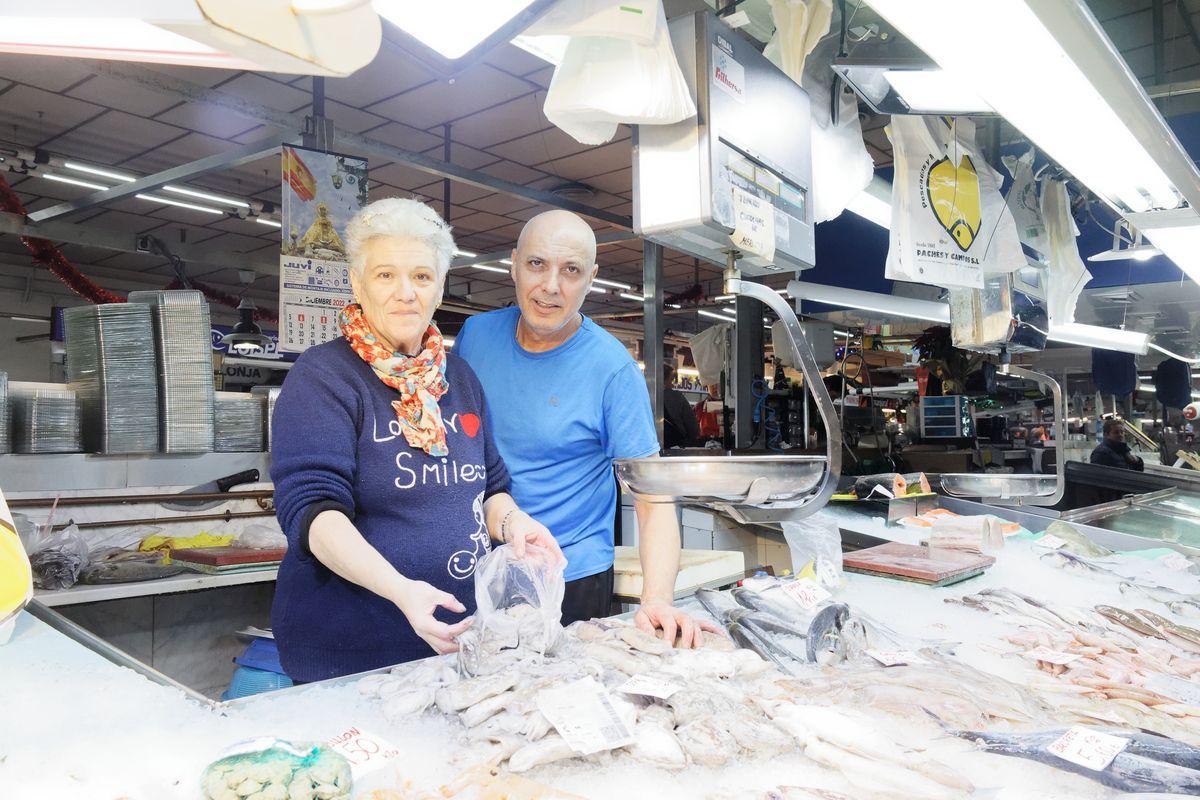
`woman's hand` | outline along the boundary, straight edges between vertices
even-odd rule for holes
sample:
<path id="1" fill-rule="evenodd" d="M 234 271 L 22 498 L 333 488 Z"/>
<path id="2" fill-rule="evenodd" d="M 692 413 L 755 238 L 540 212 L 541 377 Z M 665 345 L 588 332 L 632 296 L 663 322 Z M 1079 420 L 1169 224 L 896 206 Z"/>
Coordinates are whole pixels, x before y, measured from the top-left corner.
<path id="1" fill-rule="evenodd" d="M 560 548 L 553 536 L 546 527 L 518 508 L 514 508 L 506 517 L 502 525 L 502 537 L 504 542 L 511 545 L 515 556 L 519 558 L 525 557 L 526 545 L 533 544 L 548 551 L 553 561 L 565 561 Z"/>
<path id="2" fill-rule="evenodd" d="M 427 643 L 438 654 L 457 652 L 459 648 L 456 639 L 471 626 L 474 618 L 468 618 L 452 625 L 441 622 L 434 617 L 434 613 L 439 606 L 458 613 L 465 612 L 465 607 L 452 595 L 438 589 L 424 581 L 414 581 L 406 578 L 398 596 L 394 601 L 419 637 Z"/>

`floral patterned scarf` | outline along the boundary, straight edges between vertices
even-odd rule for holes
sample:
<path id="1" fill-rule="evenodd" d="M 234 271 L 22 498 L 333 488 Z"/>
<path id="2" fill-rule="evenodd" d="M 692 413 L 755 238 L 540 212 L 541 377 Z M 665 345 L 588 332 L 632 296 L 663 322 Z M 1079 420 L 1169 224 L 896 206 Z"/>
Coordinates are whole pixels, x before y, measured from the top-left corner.
<path id="1" fill-rule="evenodd" d="M 370 365 L 380 380 L 400 393 L 400 399 L 392 402 L 407 442 L 413 447 L 422 449 L 431 456 L 448 456 L 445 427 L 438 403 L 449 387 L 445 376 L 446 360 L 442 337 L 435 324 L 428 327 L 422 352 L 410 357 L 393 352 L 375 336 L 359 304 L 348 304 L 339 315 L 340 329 L 355 352 Z"/>

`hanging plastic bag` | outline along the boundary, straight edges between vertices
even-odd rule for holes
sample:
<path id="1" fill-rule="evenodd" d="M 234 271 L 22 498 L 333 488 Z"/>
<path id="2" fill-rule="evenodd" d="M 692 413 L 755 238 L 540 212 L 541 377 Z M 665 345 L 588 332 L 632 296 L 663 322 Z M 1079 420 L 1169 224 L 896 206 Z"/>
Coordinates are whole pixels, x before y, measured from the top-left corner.
<path id="1" fill-rule="evenodd" d="M 493 657 L 504 651 L 518 650 L 539 655 L 551 653 L 562 640 L 561 609 L 565 588 L 563 573 L 566 562 L 562 557 L 535 545 L 527 545 L 525 558 L 517 558 L 509 544 L 494 549 L 480 559 L 475 571 L 475 593 L 476 603 L 475 624 L 459 638 L 459 665 L 466 674 L 478 675 L 488 671 L 497 660 Z"/>
<path id="2" fill-rule="evenodd" d="M 839 527 L 835 518 L 822 511 L 798 521 L 781 523 L 785 539 L 791 552 L 793 570 L 799 579 L 811 578 L 830 591 L 835 591 L 843 585 L 842 539 Z"/>
<path id="3" fill-rule="evenodd" d="M 806 61 L 802 59 L 804 69 L 798 81 L 809 95 L 812 123 L 810 131 L 813 177 L 811 194 L 815 224 L 836 218 L 856 196 L 866 189 L 874 174 L 874 163 L 864 144 L 856 95 L 839 81 L 829 64 L 836 54 L 839 42 L 835 36 L 817 43 Z M 778 30 L 763 53 L 794 79 L 798 77 L 786 68 L 784 55 L 772 46 L 779 34 Z M 837 91 L 837 121 L 832 120 L 830 96 Z M 829 21 L 827 17 L 824 26 L 827 31 Z"/>
<path id="4" fill-rule="evenodd" d="M 656 24 L 652 43 L 644 44 L 632 39 L 603 35 L 572 35 L 551 82 L 544 106 L 546 118 L 582 144 L 599 145 L 613 139 L 619 124 L 671 124 L 694 116 L 696 108 L 675 56 L 661 3 L 656 0 L 647 12 L 655 15 Z"/>
<path id="5" fill-rule="evenodd" d="M 1049 243 L 1047 287 L 1047 310 L 1051 324 L 1074 323 L 1077 300 L 1091 277 L 1079 254 L 1076 238 L 1079 234 L 1070 210 L 1070 202 L 1065 182 L 1050 180 L 1045 182 L 1041 201 L 1042 217 L 1045 223 Z"/>
<path id="6" fill-rule="evenodd" d="M 526 30 L 522 36 L 598 36 L 619 38 L 645 45 L 654 44 L 659 23 L 657 16 L 660 6 L 659 0 L 561 0 Z"/>
<path id="7" fill-rule="evenodd" d="M 982 158 L 975 144 L 975 126 L 968 118 L 954 118 L 949 126 L 938 117 L 893 116 L 887 130 L 893 145 L 895 165 L 889 251 L 885 271 L 886 278 L 949 287 L 982 288 L 986 273 L 1010 272 L 1027 265 L 1017 234 L 1015 222 L 999 191 L 1000 177 Z"/>
<path id="8" fill-rule="evenodd" d="M 1043 262 L 1049 261 L 1050 243 L 1043 218 L 1038 184 L 1033 174 L 1034 151 L 1032 147 L 1020 156 L 1007 155 L 1002 157 L 1003 164 L 1014 180 L 1005 200 L 1013 216 L 1020 242 L 1034 253 L 1034 257 Z"/>
<path id="9" fill-rule="evenodd" d="M 732 329 L 732 323 L 717 323 L 692 337 L 689 343 L 702 386 L 719 385 L 727 361 L 729 333 Z"/>
<path id="10" fill-rule="evenodd" d="M 823 36 L 829 31 L 832 18 L 832 0 L 769 0 L 775 31 L 764 50 L 764 55 L 796 82 L 800 84 L 806 61 Z M 824 72 L 830 72 L 827 62 L 821 66 Z"/>

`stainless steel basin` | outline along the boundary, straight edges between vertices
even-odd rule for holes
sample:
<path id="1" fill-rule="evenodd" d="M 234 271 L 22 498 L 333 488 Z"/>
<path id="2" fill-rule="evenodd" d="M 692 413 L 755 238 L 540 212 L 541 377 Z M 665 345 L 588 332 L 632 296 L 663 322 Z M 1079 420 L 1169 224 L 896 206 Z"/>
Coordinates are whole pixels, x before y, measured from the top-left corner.
<path id="1" fill-rule="evenodd" d="M 625 489 L 640 499 L 653 502 L 745 503 L 755 504 L 793 501 L 803 498 L 816 489 L 827 469 L 827 459 L 823 456 L 672 456 L 668 455 L 657 458 L 639 459 L 622 459 L 615 461 L 617 477 Z"/>

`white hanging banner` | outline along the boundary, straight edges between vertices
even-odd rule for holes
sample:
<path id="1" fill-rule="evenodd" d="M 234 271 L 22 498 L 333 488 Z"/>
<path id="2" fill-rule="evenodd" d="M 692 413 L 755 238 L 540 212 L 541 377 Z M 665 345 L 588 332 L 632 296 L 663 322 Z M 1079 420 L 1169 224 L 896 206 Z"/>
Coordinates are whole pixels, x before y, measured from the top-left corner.
<path id="1" fill-rule="evenodd" d="M 1014 180 L 1006 198 L 1006 202 L 1013 216 L 1021 244 L 1033 251 L 1036 258 L 1044 263 L 1049 260 L 1050 242 L 1042 215 L 1042 209 L 1038 183 L 1033 176 L 1034 150 L 1031 148 L 1020 156 L 1004 156 L 1001 161 Z"/>
<path id="2" fill-rule="evenodd" d="M 1027 265 L 1012 216 L 999 191 L 1000 177 L 982 158 L 976 146 L 974 124 L 967 118 L 954 118 L 949 126 L 938 117 L 893 116 L 888 128 L 895 159 L 890 245 L 885 274 L 887 278 L 948 287 L 983 288 L 985 273 L 1006 273 Z"/>

